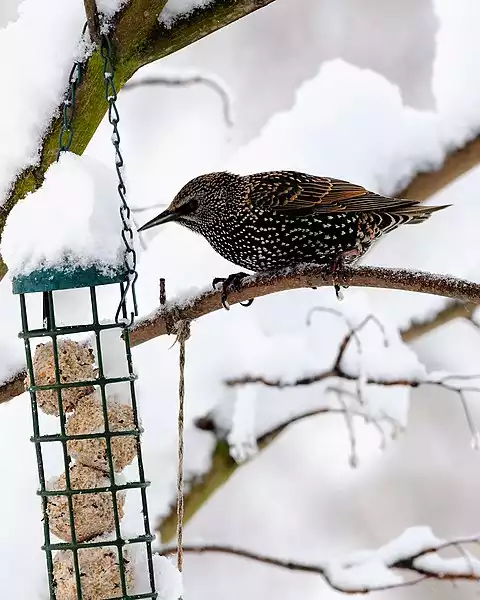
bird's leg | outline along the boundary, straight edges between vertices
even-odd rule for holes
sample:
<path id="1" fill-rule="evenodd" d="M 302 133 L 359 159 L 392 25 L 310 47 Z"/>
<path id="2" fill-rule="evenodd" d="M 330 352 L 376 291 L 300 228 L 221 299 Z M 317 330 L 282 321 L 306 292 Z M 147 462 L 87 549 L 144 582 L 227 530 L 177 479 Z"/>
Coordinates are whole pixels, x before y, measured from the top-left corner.
<path id="1" fill-rule="evenodd" d="M 220 282 L 222 285 L 222 291 L 221 300 L 223 307 L 227 310 L 231 309 L 230 308 L 227 297 L 231 291 L 240 291 L 240 285 L 243 279 L 250 276 L 249 274 L 243 272 L 239 272 L 230 275 L 226 278 L 214 278 L 212 283 L 214 290 Z M 253 302 L 254 299 L 252 298 L 243 303 L 241 301 L 239 305 L 246 307 L 250 306 Z"/>
<path id="2" fill-rule="evenodd" d="M 354 249 L 343 252 L 334 257 L 333 261 L 331 262 L 330 267 L 329 274 L 333 275 L 334 279 L 334 287 L 337 299 L 340 301 L 344 298 L 342 293 L 341 288 L 342 287 L 347 290 L 348 286 L 341 286 L 335 282 L 335 277 L 338 273 L 342 271 L 346 261 L 346 259 L 351 261 L 356 258 L 360 255 L 360 251 L 358 248 L 354 248 Z"/>

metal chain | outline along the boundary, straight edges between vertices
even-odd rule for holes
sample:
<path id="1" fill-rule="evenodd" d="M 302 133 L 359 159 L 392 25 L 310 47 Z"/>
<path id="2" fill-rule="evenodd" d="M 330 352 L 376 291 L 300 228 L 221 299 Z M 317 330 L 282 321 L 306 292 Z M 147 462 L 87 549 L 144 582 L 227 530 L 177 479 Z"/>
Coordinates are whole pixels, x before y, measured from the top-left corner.
<path id="1" fill-rule="evenodd" d="M 62 111 L 62 121 L 58 141 L 58 147 L 56 156 L 56 160 L 59 160 L 61 153 L 69 150 L 72 142 L 73 134 L 72 124 L 75 112 L 76 103 L 76 90 L 82 79 L 85 61 L 75 61 L 69 75 L 69 86 L 63 102 Z M 87 29 L 87 24 L 85 24 L 82 33 L 83 38 Z"/>
<path id="2" fill-rule="evenodd" d="M 108 103 L 108 118 L 113 130 L 111 138 L 115 153 L 115 165 L 118 178 L 117 190 L 121 200 L 120 213 L 122 224 L 121 234 L 125 247 L 125 260 L 127 268 L 128 280 L 115 315 L 115 321 L 120 325 L 125 325 L 122 313 L 122 308 L 125 303 L 131 290 L 133 303 L 133 312 L 127 326 L 131 325 L 138 312 L 135 290 L 135 286 L 138 276 L 136 269 L 137 256 L 134 246 L 134 235 L 131 220 L 131 212 L 126 200 L 126 188 L 123 177 L 123 169 L 124 163 L 120 148 L 120 137 L 118 127 L 120 117 L 116 106 L 117 94 L 114 82 L 114 58 L 112 44 L 107 34 L 102 34 L 100 48 L 103 61 L 103 72 L 105 87 L 105 98 Z M 73 122 L 76 104 L 76 91 L 82 79 L 85 61 L 74 61 L 69 77 L 69 86 L 62 107 L 62 122 L 59 135 L 56 159 L 58 161 L 62 153 L 70 149 L 73 136 Z M 86 23 L 82 32 L 82 37 L 87 30 L 88 24 Z"/>
<path id="3" fill-rule="evenodd" d="M 108 103 L 108 118 L 113 130 L 111 138 L 115 154 L 115 165 L 118 178 L 117 190 L 121 200 L 120 213 L 123 227 L 121 233 L 125 248 L 125 257 L 128 273 L 128 280 L 115 316 L 115 321 L 119 324 L 124 324 L 121 315 L 122 308 L 126 301 L 130 290 L 132 293 L 133 311 L 129 325 L 133 324 L 134 316 L 138 315 L 135 286 L 138 276 L 136 269 L 136 252 L 134 246 L 134 235 L 130 219 L 131 212 L 126 200 L 126 188 L 123 177 L 123 169 L 124 163 L 120 148 L 120 137 L 118 129 L 119 115 L 116 104 L 117 94 L 114 82 L 114 75 L 115 71 L 113 50 L 111 42 L 107 34 L 102 34 L 100 49 L 103 62 L 103 72 L 105 87 L 105 97 Z"/>
<path id="4" fill-rule="evenodd" d="M 73 129 L 72 125 L 75 113 L 76 103 L 76 91 L 82 79 L 85 61 L 79 61 L 75 60 L 68 77 L 69 85 L 62 104 L 62 121 L 58 138 L 58 144 L 56 156 L 57 163 L 62 153 L 70 150 L 73 137 Z M 50 326 L 50 313 L 48 308 L 47 293 L 43 293 L 43 325 L 47 330 Z M 82 32 L 82 39 L 85 34 L 87 29 L 87 23 L 85 23 Z"/>

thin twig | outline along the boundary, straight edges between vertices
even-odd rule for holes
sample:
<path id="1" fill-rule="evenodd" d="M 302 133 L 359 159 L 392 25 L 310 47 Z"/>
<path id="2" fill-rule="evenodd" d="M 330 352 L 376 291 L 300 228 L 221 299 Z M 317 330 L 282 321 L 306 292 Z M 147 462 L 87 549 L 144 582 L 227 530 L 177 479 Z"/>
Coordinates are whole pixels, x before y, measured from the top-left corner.
<path id="1" fill-rule="evenodd" d="M 402 339 L 406 342 L 410 342 L 422 336 L 427 334 L 441 326 L 452 321 L 463 317 L 473 323 L 473 315 L 477 307 L 477 303 L 451 302 L 435 314 L 423 320 L 413 321 L 409 327 L 401 332 Z"/>
<path id="2" fill-rule="evenodd" d="M 356 468 L 359 463 L 359 459 L 357 451 L 357 442 L 354 424 L 352 417 L 352 413 L 349 406 L 344 401 L 342 396 L 344 391 L 340 388 L 331 387 L 326 390 L 326 393 L 331 392 L 336 393 L 338 401 L 342 410 L 344 410 L 345 421 L 350 445 L 350 450 L 349 463 L 352 468 Z"/>
<path id="3" fill-rule="evenodd" d="M 463 580 L 480 581 L 480 576 L 476 573 L 471 556 L 467 561 L 465 549 L 460 550 L 463 544 L 479 542 L 479 536 L 469 538 L 461 538 L 445 542 L 435 547 L 427 548 L 398 559 L 385 560 L 379 555 L 386 569 L 408 575 L 415 575 L 414 579 L 409 579 L 390 584 L 371 585 L 355 584 L 347 578 L 347 582 L 343 583 L 341 572 L 348 574 L 350 565 L 348 560 L 343 563 L 336 563 L 332 569 L 330 561 L 314 564 L 272 557 L 242 548 L 216 544 L 192 544 L 184 546 L 184 552 L 193 554 L 218 553 L 231 555 L 292 571 L 320 575 L 333 590 L 349 594 L 369 593 L 375 591 L 383 591 L 417 584 L 427 579 L 432 579 L 456 581 Z M 461 552 L 469 568 L 462 573 L 453 567 L 450 572 L 447 566 L 441 573 L 425 564 L 420 562 L 421 558 L 432 555 L 438 555 L 439 551 L 448 548 L 455 548 Z M 161 555 L 166 555 L 176 552 L 176 547 L 166 547 L 161 550 Z M 365 560 L 366 570 L 370 569 L 369 561 L 371 553 Z M 356 561 L 355 566 L 356 570 L 361 569 L 361 564 Z"/>
<path id="4" fill-rule="evenodd" d="M 127 82 L 124 86 L 123 90 L 130 90 L 137 89 L 141 87 L 155 86 L 174 87 L 185 87 L 195 85 L 202 85 L 207 87 L 214 91 L 219 97 L 222 103 L 224 121 L 228 127 L 233 127 L 234 123 L 231 114 L 231 105 L 230 98 L 225 88 L 218 82 L 211 78 L 202 75 L 186 76 L 182 77 L 178 76 L 175 77 L 162 75 L 164 76 L 154 76 L 146 77 L 136 80 Z"/>
<path id="5" fill-rule="evenodd" d="M 165 278 L 160 278 L 159 283 L 159 302 L 160 306 L 164 306 L 166 303 L 166 282 Z"/>

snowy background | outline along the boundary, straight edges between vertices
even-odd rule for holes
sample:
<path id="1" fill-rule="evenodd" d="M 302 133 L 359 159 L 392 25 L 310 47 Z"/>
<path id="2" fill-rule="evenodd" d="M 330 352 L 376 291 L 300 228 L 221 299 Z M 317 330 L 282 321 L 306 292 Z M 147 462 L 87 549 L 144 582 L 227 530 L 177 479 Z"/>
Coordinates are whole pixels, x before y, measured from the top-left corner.
<path id="1" fill-rule="evenodd" d="M 440 164 L 446 152 L 474 136 L 480 128 L 480 4 L 475 0 L 336 0 L 277 0 L 271 6 L 138 73 L 135 77 L 197 71 L 220 78 L 232 94 L 235 127 L 225 127 L 219 98 L 209 88 L 138 88 L 120 93 L 121 128 L 130 204 L 136 208 L 169 201 L 182 184 L 199 173 L 222 169 L 246 172 L 285 167 L 342 178 L 391 194 L 419 167 Z M 409 426 L 381 453 L 377 430 L 357 421 L 359 468 L 349 467 L 349 441 L 343 418 L 322 415 L 294 425 L 235 475 L 195 516 L 186 528 L 186 541 L 219 542 L 311 562 L 385 544 L 411 525 L 429 525 L 442 538 L 480 531 L 479 453 L 472 450 L 470 436 L 457 396 L 440 389 L 383 391 L 371 401 Z M 221 382 L 226 378 L 247 373 L 293 378 L 328 367 L 346 328 L 329 315 L 317 315 L 311 328 L 305 326 L 305 317 L 312 306 L 335 306 L 357 321 L 372 311 L 385 323 L 393 340 L 396 329 L 439 309 L 445 301 L 434 297 L 350 288 L 341 307 L 335 303 L 332 290 L 297 291 L 258 300 L 249 308 L 215 313 L 194 324 L 188 347 L 187 388 L 187 422 L 233 400 Z M 6 190 L 18 170 L 30 161 L 50 109 L 58 103 L 84 21 L 81 0 L 3 0 L 0 10 L 1 95 L 0 100 L 0 194 Z M 0 406 L 0 473 L 9 491 L 3 495 L 0 528 L 0 579 L 4 596 L 21 600 L 41 597 L 44 576 L 36 474 L 28 399 L 25 395 Z M 476 279 L 480 173 L 476 168 L 430 200 L 434 203 L 455 205 L 420 227 L 408 227 L 391 235 L 368 255 L 368 263 L 426 269 Z M 146 469 L 151 482 L 150 511 L 157 519 L 168 511 L 175 485 L 177 349 L 164 337 L 134 349 L 145 434 Z M 204 600 L 275 597 L 279 600 L 339 598 L 314 575 L 299 575 L 229 557 L 207 556 L 185 558 L 185 598 Z M 232 272 L 232 266 L 216 256 L 204 240 L 170 224 L 148 236 L 148 250 L 140 257 L 138 295 L 142 315 L 158 306 L 158 277 L 166 277 L 169 298 Z M 365 332 L 368 373 L 425 370 L 479 373 L 480 334 L 468 322 L 453 322 L 412 344 L 410 352 L 396 341 L 398 351 L 386 357 L 374 327 Z M 289 415 L 324 403 L 321 385 L 309 389 L 278 392 L 259 389 L 239 397 L 247 414 L 238 425 L 237 441 L 250 440 L 249 422 L 258 433 Z M 0 283 L 0 381 L 21 366 L 24 352 L 16 336 L 20 328 L 17 302 L 6 279 Z M 452 589 L 449 583 L 427 582 L 415 588 L 376 593 L 379 600 L 451 598 Z M 188 431 L 187 464 L 190 473 L 207 470 L 212 441 L 210 434 Z M 110 167 L 113 163 L 109 125 L 102 122 L 86 153 Z M 476 585 L 461 584 L 453 592 L 461 600 L 473 599 L 478 593 Z M 479 397 L 470 404 L 480 425 Z M 114 299 L 104 298 L 104 311 L 111 315 Z M 137 215 L 139 223 L 154 216 L 155 210 Z M 51 457 L 52 475 L 59 471 L 57 460 Z"/>

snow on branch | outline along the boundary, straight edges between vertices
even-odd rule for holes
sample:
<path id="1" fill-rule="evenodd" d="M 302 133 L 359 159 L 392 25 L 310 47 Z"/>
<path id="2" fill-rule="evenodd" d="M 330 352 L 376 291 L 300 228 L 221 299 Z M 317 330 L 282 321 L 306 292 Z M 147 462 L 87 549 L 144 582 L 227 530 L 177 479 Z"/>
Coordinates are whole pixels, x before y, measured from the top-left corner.
<path id="1" fill-rule="evenodd" d="M 355 388 L 353 392 L 340 387 L 330 386 L 324 391 L 336 393 L 345 413 L 349 430 L 352 450 L 350 460 L 353 467 L 357 464 L 355 436 L 348 417 L 358 415 L 363 416 L 367 421 L 372 421 L 369 411 L 368 403 L 364 397 L 366 386 L 399 387 L 405 387 L 416 388 L 422 386 L 435 386 L 457 393 L 466 417 L 472 441 L 472 448 L 480 448 L 480 435 L 468 406 L 467 394 L 471 393 L 480 394 L 480 374 L 458 374 L 438 372 L 422 375 L 395 377 L 366 376 L 361 363 L 359 373 L 353 373 L 343 366 L 346 352 L 351 342 L 355 341 L 360 361 L 362 352 L 362 344 L 358 336 L 359 332 L 370 322 L 374 322 L 382 331 L 385 347 L 389 346 L 382 323 L 373 315 L 368 315 L 356 327 L 349 326 L 349 330 L 340 343 L 336 357 L 331 367 L 293 380 L 274 379 L 260 375 L 247 375 L 226 380 L 226 385 L 232 387 L 256 384 L 281 389 L 311 385 L 333 379 L 355 382 Z M 308 325 L 314 311 L 319 311 L 332 313 L 345 320 L 344 314 L 329 308 L 318 307 L 309 314 Z M 342 400 L 342 396 L 353 400 L 357 408 L 352 411 Z M 401 424 L 393 423 L 397 428 L 401 428 Z M 390 418 L 386 413 L 382 418 Z"/>
<path id="2" fill-rule="evenodd" d="M 476 166 L 480 163 L 480 136 L 477 136 L 462 147 L 455 150 L 446 158 L 440 169 L 432 170 L 418 173 L 404 190 L 399 193 L 399 197 L 410 199 L 415 199 L 421 201 L 426 200 L 433 195 Z"/>
<path id="3" fill-rule="evenodd" d="M 368 593 L 414 585 L 429 579 L 448 581 L 470 580 L 476 582 L 480 580 L 480 561 L 468 551 L 468 546 L 480 544 L 480 535 L 454 539 L 448 541 L 437 538 L 429 527 L 414 527 L 408 529 L 397 538 L 376 550 L 366 550 L 357 552 L 341 560 L 330 560 L 307 563 L 289 559 L 272 557 L 242 548 L 213 544 L 191 544 L 183 546 L 183 552 L 192 554 L 221 553 L 249 559 L 261 563 L 297 572 L 310 573 L 320 576 L 334 590 L 348 594 Z M 165 547 L 160 554 L 167 555 L 176 552 L 176 547 Z M 446 557 L 439 553 L 452 550 L 458 556 Z"/>

